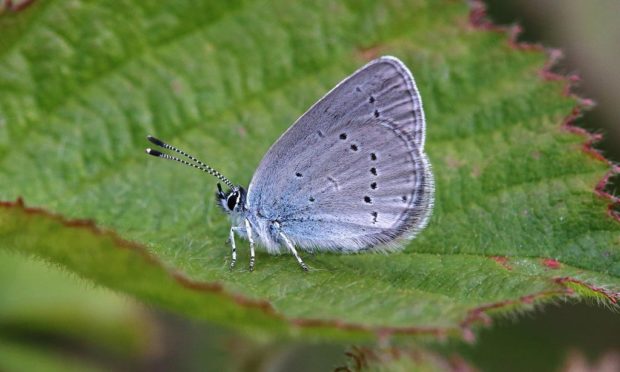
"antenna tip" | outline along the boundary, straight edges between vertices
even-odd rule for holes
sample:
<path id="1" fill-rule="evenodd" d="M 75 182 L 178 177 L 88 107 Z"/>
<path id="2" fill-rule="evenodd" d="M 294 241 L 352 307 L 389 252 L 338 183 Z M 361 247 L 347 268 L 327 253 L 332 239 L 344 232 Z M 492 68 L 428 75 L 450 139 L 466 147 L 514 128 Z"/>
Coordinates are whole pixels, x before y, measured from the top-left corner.
<path id="1" fill-rule="evenodd" d="M 159 157 L 163 154 L 162 153 L 156 150 L 155 150 L 148 148 L 146 149 L 146 153 L 153 156 Z"/>
<path id="2" fill-rule="evenodd" d="M 150 135 L 147 135 L 147 140 L 156 145 L 162 147 L 164 146 L 164 142 Z"/>

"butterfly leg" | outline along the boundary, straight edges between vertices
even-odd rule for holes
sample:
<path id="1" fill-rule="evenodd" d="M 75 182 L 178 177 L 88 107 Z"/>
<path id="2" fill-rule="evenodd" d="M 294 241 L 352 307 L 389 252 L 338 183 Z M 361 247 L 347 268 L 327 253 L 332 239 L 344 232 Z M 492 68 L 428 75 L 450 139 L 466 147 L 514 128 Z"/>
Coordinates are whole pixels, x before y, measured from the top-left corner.
<path id="1" fill-rule="evenodd" d="M 308 271 L 308 267 L 307 266 L 303 261 L 297 252 L 294 246 L 287 236 L 284 233 L 280 232 L 279 235 L 281 236 L 285 243 L 287 247 L 295 257 L 300 266 L 303 271 Z"/>
<path id="2" fill-rule="evenodd" d="M 232 257 L 230 267 L 231 271 L 233 269 L 236 263 L 236 259 L 237 257 L 235 240 L 234 233 L 240 229 L 239 227 L 232 226 L 230 230 L 229 237 L 227 241 L 227 242 L 231 244 L 231 253 Z"/>
<path id="3" fill-rule="evenodd" d="M 252 234 L 252 228 L 248 220 L 246 219 L 245 221 L 246 231 L 250 246 L 250 258 L 249 269 L 251 272 L 254 270 L 255 264 L 255 251 L 254 240 Z"/>

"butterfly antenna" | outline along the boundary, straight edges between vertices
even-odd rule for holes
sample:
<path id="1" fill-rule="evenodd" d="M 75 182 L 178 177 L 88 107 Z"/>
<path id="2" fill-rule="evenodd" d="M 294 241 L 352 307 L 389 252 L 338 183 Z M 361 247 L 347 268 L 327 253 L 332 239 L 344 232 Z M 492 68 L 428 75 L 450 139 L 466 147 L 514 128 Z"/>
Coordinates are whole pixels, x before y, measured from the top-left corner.
<path id="1" fill-rule="evenodd" d="M 168 144 L 148 134 L 147 138 L 150 142 L 160 147 L 174 151 L 188 158 L 198 164 L 194 164 L 179 158 L 148 148 L 146 149 L 146 153 L 153 156 L 175 161 L 201 170 L 217 178 L 232 189 L 236 188 L 233 183 L 219 172 L 213 168 L 187 153 L 182 150 Z"/>

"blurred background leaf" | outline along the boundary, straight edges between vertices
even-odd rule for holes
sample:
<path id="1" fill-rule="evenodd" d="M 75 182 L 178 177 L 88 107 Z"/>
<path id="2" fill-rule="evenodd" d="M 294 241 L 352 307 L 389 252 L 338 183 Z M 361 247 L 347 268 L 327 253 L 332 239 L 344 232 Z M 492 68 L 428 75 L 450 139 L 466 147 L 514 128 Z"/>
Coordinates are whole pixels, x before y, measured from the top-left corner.
<path id="1" fill-rule="evenodd" d="M 23 370 L 41 370 L 40 365 L 56 365 L 59 369 L 80 369 L 87 366 L 79 357 L 95 352 L 118 359 L 128 360 L 155 353 L 159 341 L 158 325 L 141 304 L 103 288 L 95 288 L 72 275 L 38 261 L 0 251 L 0 370 L 10 371 L 14 365 L 22 365 Z"/>

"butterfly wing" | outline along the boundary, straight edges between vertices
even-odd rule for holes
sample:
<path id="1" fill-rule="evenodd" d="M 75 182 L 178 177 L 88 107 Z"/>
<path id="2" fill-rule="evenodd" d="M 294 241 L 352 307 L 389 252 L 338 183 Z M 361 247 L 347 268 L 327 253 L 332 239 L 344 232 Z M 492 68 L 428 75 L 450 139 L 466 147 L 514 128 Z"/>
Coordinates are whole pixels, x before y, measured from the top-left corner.
<path id="1" fill-rule="evenodd" d="M 424 153 L 425 121 L 419 94 L 409 70 L 395 57 L 382 57 L 369 63 L 343 81 L 313 106 L 274 143 L 261 162 L 249 186 L 247 204 L 251 212 L 264 221 L 277 221 L 282 231 L 297 245 L 305 249 L 356 251 L 381 247 L 388 249 L 398 247 L 392 243 L 401 238 L 410 238 L 425 226 L 433 204 L 433 180 L 429 161 Z"/>

